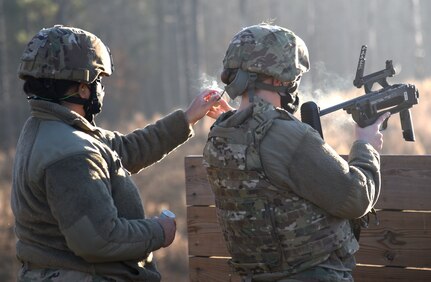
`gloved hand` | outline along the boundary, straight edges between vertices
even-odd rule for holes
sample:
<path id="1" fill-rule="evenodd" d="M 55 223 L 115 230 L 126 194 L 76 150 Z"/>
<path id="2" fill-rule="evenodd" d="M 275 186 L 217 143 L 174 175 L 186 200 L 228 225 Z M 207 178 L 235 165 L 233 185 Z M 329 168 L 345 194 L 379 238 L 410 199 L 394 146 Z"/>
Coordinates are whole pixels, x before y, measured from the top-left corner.
<path id="1" fill-rule="evenodd" d="M 163 247 L 168 247 L 173 241 L 175 237 L 176 229 L 176 223 L 175 219 L 168 217 L 160 217 L 156 218 L 157 222 L 161 225 L 164 231 L 164 237 L 165 235 Z"/>

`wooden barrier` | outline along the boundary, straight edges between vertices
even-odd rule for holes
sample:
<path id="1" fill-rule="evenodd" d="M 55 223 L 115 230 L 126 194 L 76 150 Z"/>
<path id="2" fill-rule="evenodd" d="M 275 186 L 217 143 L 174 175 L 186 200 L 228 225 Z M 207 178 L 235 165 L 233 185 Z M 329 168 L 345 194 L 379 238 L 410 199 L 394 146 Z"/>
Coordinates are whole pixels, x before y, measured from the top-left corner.
<path id="1" fill-rule="evenodd" d="M 356 282 L 413 281 L 431 281 L 431 156 L 407 156 L 384 155 L 381 160 L 382 182 L 382 191 L 377 206 L 380 224 L 376 227 L 372 222 L 369 228 L 362 231 L 360 242 L 360 250 L 356 255 L 358 265 L 353 274 Z M 190 280 L 210 282 L 215 281 L 240 281 L 239 277 L 233 273 L 227 263 L 229 255 L 225 246 L 217 220 L 214 205 L 214 199 L 202 163 L 202 156 L 190 156 L 185 158 L 186 192 L 189 260 Z"/>

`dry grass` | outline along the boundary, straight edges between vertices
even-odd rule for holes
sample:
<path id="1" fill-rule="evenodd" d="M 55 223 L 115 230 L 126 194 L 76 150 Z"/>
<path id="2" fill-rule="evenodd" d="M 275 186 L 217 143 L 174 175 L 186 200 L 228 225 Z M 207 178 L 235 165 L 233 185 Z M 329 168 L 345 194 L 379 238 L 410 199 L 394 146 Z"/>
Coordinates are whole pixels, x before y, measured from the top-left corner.
<path id="1" fill-rule="evenodd" d="M 200 155 L 212 120 L 206 119 L 197 124 L 195 137 L 168 156 L 162 161 L 146 169 L 133 177 L 140 189 L 143 201 L 148 215 L 153 216 L 158 214 L 164 208 L 169 208 L 177 214 L 177 221 L 178 231 L 174 243 L 168 248 L 159 250 L 155 254 L 164 277 L 164 281 L 188 281 L 187 239 L 185 195 L 184 159 L 186 155 Z M 412 110 L 416 134 L 416 142 L 412 143 L 404 142 L 399 125 L 399 120 L 397 116 L 390 118 L 388 130 L 384 133 L 385 139 L 383 154 L 431 154 L 431 127 L 427 124 L 431 119 L 431 102 L 429 98 L 431 93 L 431 80 L 413 82 L 420 90 L 420 104 Z M 13 220 L 9 204 L 11 181 L 11 160 L 13 152 L 0 152 L 0 281 L 15 281 L 15 276 L 18 266 L 14 252 L 15 239 L 12 232 Z M 322 125 L 324 129 L 325 140 L 341 154 L 348 153 L 350 145 L 353 142 L 351 124 L 345 121 L 349 118 L 343 111 L 322 118 Z M 122 132 L 126 132 L 138 127 L 144 127 L 149 121 L 137 114 L 134 120 L 123 123 L 116 127 Z M 358 94 L 358 92 L 343 94 L 345 100 Z M 343 101 L 334 101 L 327 106 Z M 159 117 L 155 117 L 151 120 L 155 120 Z"/>
<path id="2" fill-rule="evenodd" d="M 13 152 L 0 152 L 0 281 L 16 281 L 16 275 L 19 265 L 18 261 L 15 258 L 15 238 L 13 228 L 14 224 L 13 215 L 10 206 L 11 173 L 12 167 L 11 167 Z"/>

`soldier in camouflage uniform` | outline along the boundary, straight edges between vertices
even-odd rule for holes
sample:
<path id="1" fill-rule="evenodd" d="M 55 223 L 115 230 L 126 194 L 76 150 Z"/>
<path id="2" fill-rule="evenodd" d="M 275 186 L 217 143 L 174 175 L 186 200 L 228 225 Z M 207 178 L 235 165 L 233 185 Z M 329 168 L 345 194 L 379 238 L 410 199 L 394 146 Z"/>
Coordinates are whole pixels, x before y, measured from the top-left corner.
<path id="1" fill-rule="evenodd" d="M 314 129 L 298 120 L 292 115 L 298 107 L 298 86 L 302 75 L 309 70 L 308 51 L 303 41 L 290 30 L 269 24 L 261 24 L 245 28 L 235 35 L 228 48 L 223 62 L 224 68 L 220 78 L 226 85 L 225 89 L 231 98 L 241 97 L 240 109 L 223 113 L 212 126 L 203 154 L 208 176 L 215 198 L 218 219 L 223 232 L 227 247 L 232 257 L 229 263 L 246 281 L 353 281 L 351 273 L 355 265 L 354 255 L 359 247 L 348 221 L 366 215 L 377 202 L 380 189 L 379 152 L 382 146 L 382 136 L 378 129 L 380 124 L 387 116 L 382 117 L 373 125 L 364 129 L 356 127 L 357 139 L 352 146 L 348 161 L 343 160 L 320 136 Z"/>
<path id="2" fill-rule="evenodd" d="M 55 26 L 40 31 L 28 44 L 24 52 L 19 69 L 19 77 L 25 80 L 24 91 L 29 97 L 31 115 L 22 130 L 17 146 L 14 166 L 11 205 L 16 220 L 17 256 L 23 265 L 17 281 L 160 281 L 161 277 L 151 257 L 153 251 L 170 245 L 174 239 L 176 227 L 175 220 L 167 217 L 146 218 L 138 190 L 130 175 L 158 161 L 192 136 L 193 132 L 192 126 L 210 110 L 214 117 L 218 111 L 213 109 L 214 104 L 223 105 L 216 96 L 205 98 L 208 93 L 204 92 L 196 97 L 186 111 L 178 110 L 160 119 L 154 124 L 125 135 L 95 126 L 94 117 L 101 110 L 104 93 L 100 78 L 112 75 L 113 67 L 110 51 L 98 37 L 86 31 L 71 27 Z"/>

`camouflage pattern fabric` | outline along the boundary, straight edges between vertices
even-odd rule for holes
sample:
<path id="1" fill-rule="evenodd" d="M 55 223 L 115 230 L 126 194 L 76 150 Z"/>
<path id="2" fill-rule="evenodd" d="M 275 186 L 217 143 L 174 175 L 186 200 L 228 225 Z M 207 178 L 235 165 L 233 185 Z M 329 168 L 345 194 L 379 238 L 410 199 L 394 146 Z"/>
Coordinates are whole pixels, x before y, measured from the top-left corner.
<path id="1" fill-rule="evenodd" d="M 277 277 L 272 277 L 269 275 L 262 279 L 256 278 L 252 280 L 258 282 L 262 281 L 281 282 L 354 282 L 351 272 L 341 271 L 337 271 L 337 270 L 320 267 L 313 267 L 313 268 L 291 276 L 288 278 L 282 278 L 278 279 Z"/>
<path id="2" fill-rule="evenodd" d="M 261 24 L 245 28 L 235 35 L 231 41 L 226 52 L 223 62 L 224 68 L 238 68 L 248 72 L 265 74 L 281 81 L 293 81 L 303 73 L 308 71 L 310 67 L 309 61 L 308 50 L 303 40 L 291 31 L 285 28 L 277 26 L 265 24 Z"/>
<path id="3" fill-rule="evenodd" d="M 208 178 L 214 193 L 218 218 L 228 250 L 232 257 L 230 264 L 242 275 L 280 272 L 287 276 L 313 267 L 325 261 L 333 251 L 339 249 L 353 236 L 348 221 L 330 216 L 324 211 L 310 202 L 298 196 L 286 187 L 276 187 L 267 180 L 260 163 L 259 150 L 260 142 L 271 127 L 272 121 L 277 118 L 289 120 L 293 118 L 286 112 L 275 108 L 257 97 L 256 101 L 253 106 L 252 116 L 239 127 L 231 128 L 225 128 L 218 125 L 226 116 L 220 118 L 210 132 L 207 144 L 204 149 L 204 163 L 207 168 Z"/>
<path id="4" fill-rule="evenodd" d="M 100 276 L 90 274 L 76 271 L 63 269 L 35 269 L 29 270 L 24 266 L 19 273 L 18 282 L 60 282 L 69 281 L 92 282 L 115 282 L 114 279 L 105 278 Z"/>
<path id="5" fill-rule="evenodd" d="M 19 77 L 23 79 L 27 76 L 31 76 L 37 78 L 45 78 L 69 80 L 86 83 L 91 83 L 101 74 L 108 76 L 112 74 L 113 70 L 113 64 L 109 48 L 95 35 L 86 31 L 76 28 L 57 25 L 53 27 L 40 30 L 31 40 L 26 47 L 21 58 L 21 63 L 18 70 Z"/>

